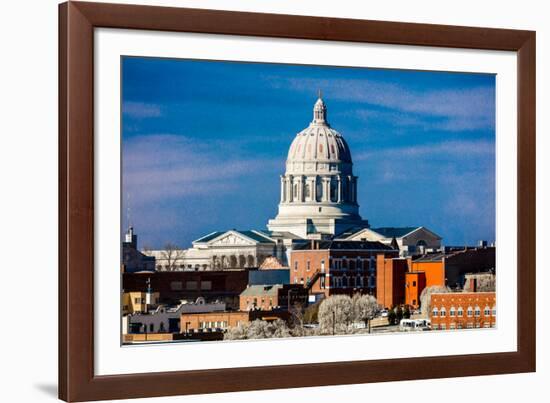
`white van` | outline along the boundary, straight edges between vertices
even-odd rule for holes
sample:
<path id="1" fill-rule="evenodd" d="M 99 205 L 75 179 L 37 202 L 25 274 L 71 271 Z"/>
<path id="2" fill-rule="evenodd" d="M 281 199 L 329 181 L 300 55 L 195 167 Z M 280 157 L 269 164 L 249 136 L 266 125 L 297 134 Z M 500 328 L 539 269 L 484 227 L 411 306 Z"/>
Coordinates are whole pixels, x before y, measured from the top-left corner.
<path id="1" fill-rule="evenodd" d="M 427 319 L 401 319 L 399 327 L 401 332 L 402 331 L 418 331 L 429 330 L 430 326 L 430 321 Z"/>

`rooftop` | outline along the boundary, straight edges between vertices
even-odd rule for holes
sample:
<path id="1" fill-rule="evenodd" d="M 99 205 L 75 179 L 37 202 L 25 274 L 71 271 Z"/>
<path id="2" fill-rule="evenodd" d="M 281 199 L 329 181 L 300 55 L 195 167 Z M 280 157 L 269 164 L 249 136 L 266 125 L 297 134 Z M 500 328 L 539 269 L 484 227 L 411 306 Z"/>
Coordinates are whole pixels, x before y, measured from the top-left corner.
<path id="1" fill-rule="evenodd" d="M 390 251 L 395 250 L 389 246 L 377 241 L 353 241 L 331 240 L 323 240 L 319 241 L 314 241 L 295 246 L 294 250 L 310 250 L 314 249 L 327 250 L 375 250 Z"/>
<path id="2" fill-rule="evenodd" d="M 252 285 L 246 288 L 240 295 L 243 296 L 277 296 L 277 293 L 280 288 L 284 288 L 282 284 L 277 284 L 273 285 Z"/>

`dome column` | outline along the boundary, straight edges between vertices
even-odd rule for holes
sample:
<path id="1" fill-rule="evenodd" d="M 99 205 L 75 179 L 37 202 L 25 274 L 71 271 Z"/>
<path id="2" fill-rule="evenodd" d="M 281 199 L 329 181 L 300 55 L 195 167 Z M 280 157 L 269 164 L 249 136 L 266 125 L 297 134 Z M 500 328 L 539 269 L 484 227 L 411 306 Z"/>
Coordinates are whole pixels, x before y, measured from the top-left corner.
<path id="1" fill-rule="evenodd" d="M 342 199 L 342 181 L 340 175 L 337 178 L 337 202 L 340 203 L 341 203 Z"/>
<path id="2" fill-rule="evenodd" d="M 323 184 L 323 194 L 322 201 L 325 202 L 330 201 L 331 197 L 330 192 L 330 178 L 324 177 L 322 178 Z"/>
<path id="3" fill-rule="evenodd" d="M 283 175 L 281 175 L 280 178 L 281 189 L 280 194 L 280 202 L 283 203 L 285 202 L 285 179 Z"/>

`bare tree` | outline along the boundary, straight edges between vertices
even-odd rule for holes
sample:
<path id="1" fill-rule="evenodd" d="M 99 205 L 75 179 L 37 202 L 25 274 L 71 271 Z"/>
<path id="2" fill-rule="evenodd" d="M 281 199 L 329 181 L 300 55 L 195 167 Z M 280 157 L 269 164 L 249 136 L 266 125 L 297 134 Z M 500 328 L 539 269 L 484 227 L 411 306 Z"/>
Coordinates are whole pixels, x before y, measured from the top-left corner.
<path id="1" fill-rule="evenodd" d="M 377 301 L 375 297 L 371 295 L 367 295 L 355 294 L 352 299 L 353 317 L 353 322 L 365 322 L 365 328 L 369 327 L 368 326 L 368 322 L 375 317 L 376 313 L 380 312 L 380 306 Z"/>
<path id="2" fill-rule="evenodd" d="M 431 295 L 435 293 L 446 293 L 451 292 L 451 288 L 444 286 L 432 286 L 430 287 L 426 287 L 422 292 L 420 297 L 421 311 L 423 317 L 429 317 L 429 313 L 431 310 Z"/>
<path id="3" fill-rule="evenodd" d="M 295 303 L 289 310 L 291 317 L 291 330 L 292 336 L 299 337 L 305 335 L 304 320 L 304 310 L 303 305 L 299 303 Z"/>
<path id="4" fill-rule="evenodd" d="M 350 297 L 346 295 L 335 295 L 323 300 L 319 308 L 318 316 L 321 334 L 348 334 L 352 332 L 353 310 L 352 301 Z"/>
<path id="5" fill-rule="evenodd" d="M 184 250 L 180 249 L 177 245 L 170 243 L 166 243 L 163 248 L 160 254 L 160 258 L 163 260 L 165 270 L 170 271 L 174 271 L 178 270 L 178 263 L 183 259 L 184 255 Z"/>
<path id="6" fill-rule="evenodd" d="M 482 275 L 484 276 L 479 276 L 477 280 L 477 287 L 476 287 L 478 292 L 494 292 L 496 289 L 496 277 L 493 275 Z"/>

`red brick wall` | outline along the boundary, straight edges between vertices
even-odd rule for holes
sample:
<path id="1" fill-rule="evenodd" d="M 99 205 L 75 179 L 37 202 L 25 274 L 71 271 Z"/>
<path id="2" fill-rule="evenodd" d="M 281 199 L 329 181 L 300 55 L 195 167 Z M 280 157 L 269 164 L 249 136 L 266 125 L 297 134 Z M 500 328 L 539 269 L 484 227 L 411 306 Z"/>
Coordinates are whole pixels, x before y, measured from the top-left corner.
<path id="1" fill-rule="evenodd" d="M 290 278 L 290 284 L 301 284 L 306 285 L 308 281 L 307 280 L 312 278 L 316 271 L 321 271 L 321 264 L 324 259 L 325 271 L 329 271 L 329 250 L 300 250 L 300 251 L 291 251 Z M 325 293 L 328 297 L 328 290 L 321 288 L 321 283 L 318 279 L 313 286 L 311 292 L 314 293 Z M 309 260 L 309 271 L 307 266 Z"/>
<path id="2" fill-rule="evenodd" d="M 459 292 L 457 293 L 431 294 L 431 306 L 430 317 L 433 329 L 441 330 L 444 325 L 444 330 L 458 329 L 496 327 L 496 312 L 494 315 L 493 310 L 496 306 L 496 296 L 495 292 L 483 292 L 475 293 Z M 476 315 L 475 310 L 476 306 L 479 307 L 479 315 Z M 472 307 L 472 314 L 468 316 L 468 308 Z M 434 307 L 438 307 L 437 315 L 434 315 Z M 455 307 L 455 314 L 451 315 L 451 308 Z M 445 315 L 441 316 L 442 307 L 445 309 Z M 463 314 L 459 315 L 459 308 L 462 308 Z M 489 313 L 484 312 L 487 306 L 489 309 Z"/>
<path id="3" fill-rule="evenodd" d="M 420 305 L 420 296 L 422 291 L 426 285 L 426 280 L 424 272 L 407 272 L 405 279 L 405 304 L 409 305 L 417 309 Z"/>
<path id="4" fill-rule="evenodd" d="M 377 255 L 377 281 L 376 296 L 379 304 L 386 308 L 390 308 L 405 303 L 405 274 L 407 271 L 408 265 L 406 259 L 394 258 L 385 258 L 383 254 Z"/>

